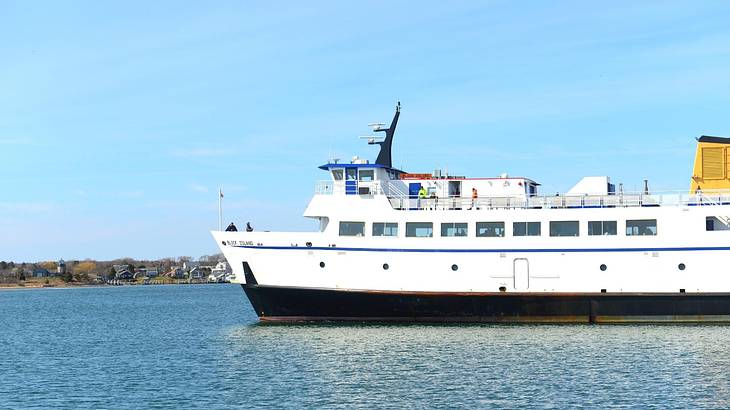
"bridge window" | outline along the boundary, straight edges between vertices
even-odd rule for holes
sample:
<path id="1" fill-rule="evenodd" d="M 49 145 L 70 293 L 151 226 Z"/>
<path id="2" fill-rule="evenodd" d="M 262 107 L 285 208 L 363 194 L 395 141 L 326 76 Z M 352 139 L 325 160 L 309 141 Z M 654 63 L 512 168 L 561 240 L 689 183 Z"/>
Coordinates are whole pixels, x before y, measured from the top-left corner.
<path id="1" fill-rule="evenodd" d="M 657 223 L 656 219 L 648 219 L 644 220 L 626 220 L 626 236 L 650 236 L 657 235 Z"/>
<path id="2" fill-rule="evenodd" d="M 579 221 L 550 221 L 550 236 L 555 237 L 560 237 L 565 236 L 574 237 L 579 236 Z"/>
<path id="3" fill-rule="evenodd" d="M 441 223 L 441 237 L 463 237 L 467 236 L 468 231 L 467 227 L 467 223 Z"/>
<path id="4" fill-rule="evenodd" d="M 364 236 L 364 222 L 349 222 L 341 221 L 339 227 L 339 236 Z"/>
<path id="5" fill-rule="evenodd" d="M 617 221 L 588 221 L 588 236 L 607 235 L 617 235 Z"/>
<path id="6" fill-rule="evenodd" d="M 359 179 L 362 181 L 373 181 L 374 179 L 374 170 L 360 170 L 359 173 Z"/>
<path id="7" fill-rule="evenodd" d="M 392 223 L 374 222 L 372 226 L 372 236 L 398 236 L 398 223 Z"/>
<path id="8" fill-rule="evenodd" d="M 505 226 L 504 222 L 476 222 L 476 237 L 504 237 L 505 233 Z"/>
<path id="9" fill-rule="evenodd" d="M 345 177 L 346 175 L 346 180 L 357 180 L 357 168 L 347 168 L 346 170 Z"/>
<path id="10" fill-rule="evenodd" d="M 429 222 L 406 222 L 406 237 L 433 237 L 433 223 Z"/>
<path id="11" fill-rule="evenodd" d="M 343 170 L 341 169 L 333 169 L 332 172 L 333 178 L 335 181 L 339 181 L 343 179 Z"/>
<path id="12" fill-rule="evenodd" d="M 541 236 L 541 222 L 513 222 L 513 236 Z"/>

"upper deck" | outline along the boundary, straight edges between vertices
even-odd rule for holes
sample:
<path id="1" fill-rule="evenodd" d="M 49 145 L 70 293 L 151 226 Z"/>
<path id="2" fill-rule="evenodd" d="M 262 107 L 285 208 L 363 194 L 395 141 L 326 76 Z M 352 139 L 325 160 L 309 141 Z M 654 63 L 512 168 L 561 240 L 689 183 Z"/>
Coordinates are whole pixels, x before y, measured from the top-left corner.
<path id="1" fill-rule="evenodd" d="M 430 174 L 410 174 L 392 167 L 391 149 L 394 135 L 400 113 L 400 103 L 398 103 L 395 115 L 389 127 L 382 129 L 383 123 L 372 124 L 374 132 L 382 132 L 386 135 L 382 141 L 380 136 L 366 136 L 369 144 L 380 145 L 381 149 L 374 164 L 355 156 L 349 164 L 334 160 L 319 167 L 330 174 L 331 180 L 317 182 L 314 193 L 321 195 L 386 196 L 393 209 L 410 211 L 427 210 L 498 209 L 551 209 L 680 206 L 715 205 L 730 205 L 730 139 L 706 136 L 698 137 L 698 146 L 690 191 L 650 192 L 646 183 L 642 192 L 626 193 L 620 185 L 618 191 L 607 176 L 585 177 L 565 194 L 538 194 L 540 184 L 531 179 L 522 177 L 510 177 L 505 174 L 495 178 L 471 178 L 443 175 L 440 169 Z"/>
<path id="2" fill-rule="evenodd" d="M 418 195 L 411 195 L 404 190 L 404 184 L 397 181 L 355 181 L 352 185 L 356 195 L 365 196 L 386 195 L 393 209 L 410 211 L 429 210 L 507 209 L 552 209 L 636 207 L 729 205 L 730 205 L 730 190 L 721 190 L 691 194 L 684 191 L 672 191 L 653 193 L 625 193 L 597 194 L 511 195 L 487 195 L 474 198 L 461 196 L 430 196 L 418 199 Z M 345 185 L 336 181 L 317 181 L 314 194 L 323 195 L 347 195 Z"/>

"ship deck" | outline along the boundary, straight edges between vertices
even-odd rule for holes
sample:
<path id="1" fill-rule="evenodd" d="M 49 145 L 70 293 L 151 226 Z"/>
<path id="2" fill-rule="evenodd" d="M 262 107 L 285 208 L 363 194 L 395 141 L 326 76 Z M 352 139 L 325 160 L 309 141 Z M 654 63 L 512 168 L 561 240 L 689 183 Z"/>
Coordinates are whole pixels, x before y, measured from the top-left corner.
<path id="1" fill-rule="evenodd" d="M 418 198 L 404 193 L 394 183 L 387 181 L 378 181 L 363 183 L 358 182 L 357 192 L 366 192 L 363 196 L 386 195 L 393 209 L 400 210 L 452 210 L 475 209 L 551 209 L 596 208 L 681 206 L 697 206 L 730 205 L 730 190 L 722 190 L 693 193 L 685 191 L 667 191 L 652 193 L 620 193 L 604 195 L 571 195 L 565 194 L 521 196 L 479 196 L 473 199 L 469 197 L 440 197 Z M 345 194 L 343 187 L 330 180 L 316 182 L 315 194 L 322 195 Z M 360 191 L 360 187 L 367 189 Z"/>

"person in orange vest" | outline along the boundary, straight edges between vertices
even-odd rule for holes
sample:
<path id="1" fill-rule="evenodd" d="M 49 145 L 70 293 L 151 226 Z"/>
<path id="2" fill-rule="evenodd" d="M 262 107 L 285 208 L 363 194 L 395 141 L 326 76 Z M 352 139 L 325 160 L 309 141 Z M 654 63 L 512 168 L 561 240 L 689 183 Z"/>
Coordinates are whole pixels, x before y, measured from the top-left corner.
<path id="1" fill-rule="evenodd" d="M 472 189 L 472 205 L 470 209 L 472 209 L 476 207 L 477 197 L 478 199 L 478 193 L 476 188 L 474 186 Z"/>

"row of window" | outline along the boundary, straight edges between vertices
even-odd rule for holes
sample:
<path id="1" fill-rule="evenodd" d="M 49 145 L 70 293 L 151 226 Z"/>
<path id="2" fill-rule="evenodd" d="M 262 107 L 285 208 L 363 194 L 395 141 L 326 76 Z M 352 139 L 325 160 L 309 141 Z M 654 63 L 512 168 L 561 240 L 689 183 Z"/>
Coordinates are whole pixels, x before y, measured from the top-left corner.
<path id="1" fill-rule="evenodd" d="M 629 236 L 657 235 L 657 219 L 643 219 L 641 220 L 627 220 L 625 234 Z M 579 221 L 549 221 L 549 236 L 554 237 L 575 237 L 580 235 Z M 504 237 L 506 233 L 505 222 L 476 222 L 476 237 Z M 588 221 L 588 236 L 617 235 L 617 221 Z M 433 222 L 406 222 L 405 237 L 433 237 Z M 541 236 L 541 222 L 512 222 L 512 236 Z M 468 223 L 450 223 L 441 223 L 441 237 L 468 237 Z M 359 222 L 341 221 L 339 227 L 339 236 L 365 236 L 365 222 Z M 399 224 L 394 222 L 373 222 L 372 227 L 372 236 L 398 236 Z"/>
<path id="2" fill-rule="evenodd" d="M 344 170 L 344 175 L 346 180 L 374 181 L 374 170 L 369 170 L 361 169 L 358 173 L 358 168 L 348 168 Z M 343 169 L 335 169 L 331 171 L 335 181 L 339 181 L 343 179 Z"/>

